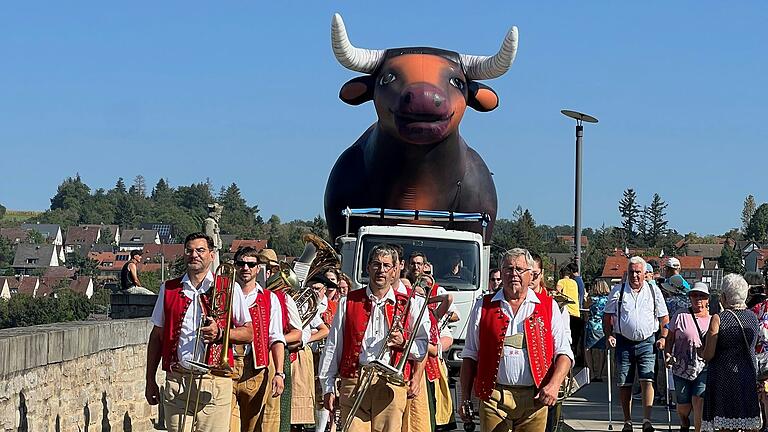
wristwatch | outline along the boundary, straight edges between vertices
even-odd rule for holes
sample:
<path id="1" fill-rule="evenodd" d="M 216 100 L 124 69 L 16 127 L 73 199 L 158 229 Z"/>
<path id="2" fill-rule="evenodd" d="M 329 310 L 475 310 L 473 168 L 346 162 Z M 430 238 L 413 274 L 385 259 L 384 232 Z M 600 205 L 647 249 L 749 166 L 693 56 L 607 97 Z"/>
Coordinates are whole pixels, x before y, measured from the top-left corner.
<path id="1" fill-rule="evenodd" d="M 279 376 L 284 380 L 286 378 L 286 374 L 283 372 L 275 372 L 276 377 L 277 376 Z"/>

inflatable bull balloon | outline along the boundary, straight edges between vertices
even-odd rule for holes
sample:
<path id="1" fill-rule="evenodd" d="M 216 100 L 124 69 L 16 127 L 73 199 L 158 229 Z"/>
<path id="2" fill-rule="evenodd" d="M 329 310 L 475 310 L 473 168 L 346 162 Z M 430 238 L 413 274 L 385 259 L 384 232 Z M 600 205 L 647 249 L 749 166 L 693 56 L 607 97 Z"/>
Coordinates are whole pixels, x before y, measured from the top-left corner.
<path id="1" fill-rule="evenodd" d="M 332 47 L 337 60 L 347 69 L 365 74 L 349 81 L 342 86 L 340 93 L 341 100 L 354 106 L 373 100 L 378 119 L 360 138 L 339 157 L 329 177 L 325 194 L 325 213 L 332 239 L 344 233 L 345 222 L 341 211 L 347 207 L 356 208 L 376 207 L 418 210 L 444 210 L 462 212 L 486 212 L 491 218 L 484 240 L 489 241 L 497 211 L 497 198 L 494 183 L 488 168 L 478 153 L 467 145 L 459 133 L 459 125 L 467 106 L 484 113 L 498 107 L 498 96 L 492 89 L 477 81 L 498 78 L 509 69 L 515 57 L 518 39 L 517 27 L 512 27 L 505 37 L 498 53 L 492 56 L 474 56 L 430 47 L 413 47 L 378 50 L 358 48 L 352 45 L 340 14 L 335 14 L 332 21 Z M 460 228 L 483 232 L 478 223 Z M 353 220 L 350 229 L 354 233 L 362 222 Z"/>

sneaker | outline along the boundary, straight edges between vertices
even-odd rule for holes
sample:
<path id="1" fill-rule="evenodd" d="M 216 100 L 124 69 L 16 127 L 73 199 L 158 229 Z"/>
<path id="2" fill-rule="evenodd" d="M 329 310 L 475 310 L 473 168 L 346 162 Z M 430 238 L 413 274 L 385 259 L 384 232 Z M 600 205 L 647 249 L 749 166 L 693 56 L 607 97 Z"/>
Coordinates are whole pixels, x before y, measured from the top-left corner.
<path id="1" fill-rule="evenodd" d="M 633 426 L 631 422 L 625 422 L 623 428 L 622 427 L 622 432 L 633 432 Z"/>
<path id="2" fill-rule="evenodd" d="M 654 428 L 651 423 L 652 422 L 644 422 L 642 426 L 642 432 L 654 432 L 655 429 Z"/>

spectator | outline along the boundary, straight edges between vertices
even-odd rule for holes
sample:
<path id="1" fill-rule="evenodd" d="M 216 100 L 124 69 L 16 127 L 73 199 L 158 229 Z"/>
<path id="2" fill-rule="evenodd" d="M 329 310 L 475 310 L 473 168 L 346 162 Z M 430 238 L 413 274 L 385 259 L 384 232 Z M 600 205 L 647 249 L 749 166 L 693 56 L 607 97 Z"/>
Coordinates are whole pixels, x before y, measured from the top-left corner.
<path id="1" fill-rule="evenodd" d="M 750 296 L 747 305 L 756 315 L 760 324 L 760 335 L 756 349 L 756 353 L 762 353 L 768 349 L 768 299 L 766 297 L 764 284 L 764 276 L 758 273 L 748 272 L 745 275 L 745 279 L 748 283 L 750 287 Z M 760 403 L 764 419 L 768 419 L 768 391 L 763 387 L 759 392 Z M 768 424 L 764 423 L 762 429 L 764 431 L 768 430 Z"/>
<path id="2" fill-rule="evenodd" d="M 142 256 L 142 250 L 133 250 L 130 254 L 130 259 L 123 267 L 121 271 L 120 281 L 122 290 L 127 290 L 134 287 L 141 287 L 141 283 L 138 274 L 138 266 L 141 262 Z"/>
<path id="3" fill-rule="evenodd" d="M 605 365 L 606 353 L 605 351 L 606 347 L 602 321 L 604 314 L 604 310 L 608 302 L 608 296 L 610 289 L 608 283 L 603 280 L 598 280 L 592 286 L 586 305 L 589 310 L 585 330 L 585 356 L 592 375 L 591 381 L 601 382 Z"/>
<path id="4" fill-rule="evenodd" d="M 688 432 L 691 424 L 690 419 L 691 409 L 694 414 L 694 432 L 700 432 L 707 375 L 706 364 L 696 351 L 701 347 L 704 336 L 702 329 L 708 329 L 711 317 L 708 310 L 709 302 L 709 289 L 705 283 L 697 282 L 688 293 L 692 307 L 688 310 L 681 310 L 672 318 L 666 344 L 665 351 L 666 364 L 672 371 L 677 404 L 677 412 L 681 423 L 680 432 Z"/>
<path id="5" fill-rule="evenodd" d="M 560 273 L 561 278 L 557 283 L 557 290 L 569 297 L 574 302 L 569 304 L 565 307 L 570 317 L 570 327 L 572 334 L 572 343 L 571 341 L 572 350 L 575 356 L 575 365 L 584 365 L 583 346 L 584 322 L 580 315 L 578 283 L 573 279 L 573 267 L 577 266 L 572 263 L 561 268 Z"/>
<path id="6" fill-rule="evenodd" d="M 338 290 L 339 298 L 345 297 L 348 293 L 352 284 L 351 280 L 347 274 L 341 273 L 338 284 Z"/>
<path id="7" fill-rule="evenodd" d="M 573 298 L 578 301 L 578 307 L 582 309 L 586 295 L 586 291 L 584 283 L 579 271 L 579 266 L 574 262 L 572 262 L 567 265 L 567 267 L 571 274 L 571 278 L 576 282 L 578 289 L 578 299 Z"/>
<path id="8" fill-rule="evenodd" d="M 691 307 L 687 294 L 690 289 L 689 283 L 680 275 L 681 267 L 680 261 L 674 257 L 670 257 L 665 264 L 664 275 L 666 279 L 661 285 L 663 291 L 666 295 L 667 299 L 668 311 L 672 317 L 679 309 L 686 309 Z"/>
<path id="9" fill-rule="evenodd" d="M 501 287 L 501 274 L 500 269 L 496 268 L 492 268 L 489 273 L 489 292 L 494 293 Z"/>
<path id="10" fill-rule="evenodd" d="M 603 326 L 609 348 L 616 348 L 616 365 L 618 377 L 617 382 L 620 389 L 620 400 L 624 416 L 623 432 L 632 432 L 631 404 L 632 388 L 636 368 L 641 387 L 644 416 L 642 428 L 643 432 L 655 431 L 650 420 L 654 391 L 653 387 L 655 359 L 655 349 L 664 349 L 667 330 L 666 326 L 669 321 L 666 304 L 658 287 L 645 282 L 646 262 L 640 257 L 636 256 L 629 259 L 627 281 L 614 287 L 610 294 L 604 313 Z M 654 342 L 657 330 L 662 338 Z"/>
<path id="11" fill-rule="evenodd" d="M 712 316 L 701 355 L 708 364 L 708 373 L 706 387 L 711 390 L 705 393 L 702 426 L 703 430 L 727 429 L 733 430 L 756 431 L 761 427 L 761 421 L 756 382 L 756 366 L 755 347 L 758 341 L 759 323 L 755 314 L 747 310 L 745 302 L 748 294 L 748 284 L 741 275 L 729 274 L 723 278 L 721 300 L 723 310 L 719 314 Z"/>

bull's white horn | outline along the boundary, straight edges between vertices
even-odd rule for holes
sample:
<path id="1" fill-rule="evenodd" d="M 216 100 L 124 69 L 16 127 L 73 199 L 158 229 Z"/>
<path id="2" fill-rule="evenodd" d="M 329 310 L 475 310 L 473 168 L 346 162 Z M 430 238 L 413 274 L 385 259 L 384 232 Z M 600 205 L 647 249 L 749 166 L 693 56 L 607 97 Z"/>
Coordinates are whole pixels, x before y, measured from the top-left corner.
<path id="1" fill-rule="evenodd" d="M 351 70 L 367 74 L 374 72 L 384 57 L 385 51 L 357 48 L 352 45 L 348 37 L 344 23 L 340 14 L 335 13 L 333 17 L 331 30 L 332 48 L 337 59 L 343 66 Z"/>
<path id="2" fill-rule="evenodd" d="M 518 44 L 518 30 L 516 26 L 513 26 L 506 35 L 499 51 L 493 56 L 478 56 L 461 54 L 461 58 L 466 70 L 467 79 L 478 80 L 492 79 L 503 75 L 511 66 L 515 58 Z"/>

